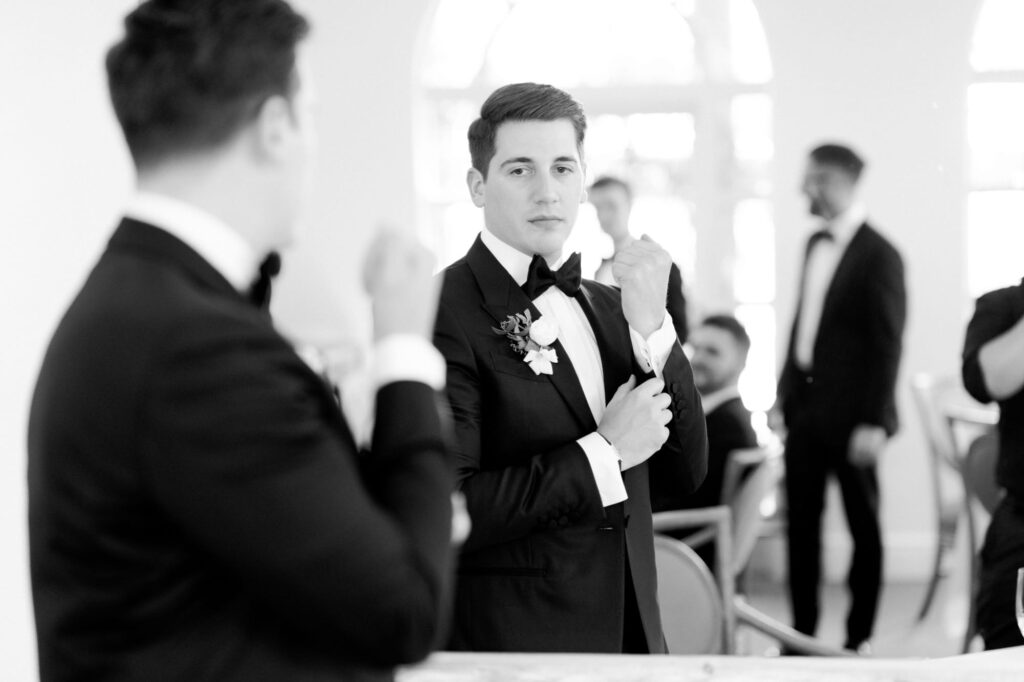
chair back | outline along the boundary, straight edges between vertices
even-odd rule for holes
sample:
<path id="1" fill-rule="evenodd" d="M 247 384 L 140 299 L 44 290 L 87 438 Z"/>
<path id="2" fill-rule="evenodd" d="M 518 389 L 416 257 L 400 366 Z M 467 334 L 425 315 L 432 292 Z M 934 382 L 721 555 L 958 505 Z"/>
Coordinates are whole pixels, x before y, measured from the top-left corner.
<path id="1" fill-rule="evenodd" d="M 757 541 L 761 536 L 765 518 L 762 508 L 765 500 L 776 492 L 783 473 L 783 461 L 780 450 L 757 449 L 752 451 L 737 451 L 730 456 L 734 462 L 745 459 L 754 461 L 746 475 L 740 482 L 728 503 L 732 513 L 732 571 L 734 576 L 738 576 L 745 570 Z"/>
<path id="2" fill-rule="evenodd" d="M 945 402 L 944 397 L 954 390 L 954 380 L 948 377 L 940 378 L 928 373 L 918 373 L 911 379 L 911 390 L 922 425 L 930 453 L 937 464 L 945 464 L 954 468 L 959 467 L 953 435 L 947 424 L 941 405 Z"/>
<path id="3" fill-rule="evenodd" d="M 663 629 L 669 653 L 680 655 L 720 654 L 725 652 L 723 636 L 725 617 L 723 599 L 708 568 L 692 549 L 679 540 L 656 534 L 654 540 L 659 605 Z"/>
<path id="4" fill-rule="evenodd" d="M 1004 491 L 998 484 L 996 480 L 996 469 L 999 452 L 999 438 L 997 430 L 993 429 L 975 439 L 968 449 L 963 468 L 964 478 L 969 495 L 976 499 L 990 516 L 1002 497 Z"/>

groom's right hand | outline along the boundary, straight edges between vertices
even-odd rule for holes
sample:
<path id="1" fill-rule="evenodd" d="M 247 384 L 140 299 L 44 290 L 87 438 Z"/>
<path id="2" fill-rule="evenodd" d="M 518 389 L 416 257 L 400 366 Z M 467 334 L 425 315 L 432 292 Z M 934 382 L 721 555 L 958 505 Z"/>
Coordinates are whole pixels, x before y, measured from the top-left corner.
<path id="1" fill-rule="evenodd" d="M 653 377 L 637 387 L 635 378 L 631 376 L 628 381 L 619 387 L 606 409 L 597 430 L 618 452 L 622 462 L 621 470 L 625 471 L 644 462 L 660 449 L 670 435 L 667 426 L 673 419 L 670 409 L 671 399 L 664 391 L 664 381 Z"/>
<path id="2" fill-rule="evenodd" d="M 363 280 L 365 289 L 372 299 L 375 341 L 397 334 L 412 334 L 431 341 L 436 317 L 440 289 L 437 278 L 433 277 L 434 255 L 412 236 L 395 230 L 385 229 L 378 234 L 371 245 L 364 263 Z"/>

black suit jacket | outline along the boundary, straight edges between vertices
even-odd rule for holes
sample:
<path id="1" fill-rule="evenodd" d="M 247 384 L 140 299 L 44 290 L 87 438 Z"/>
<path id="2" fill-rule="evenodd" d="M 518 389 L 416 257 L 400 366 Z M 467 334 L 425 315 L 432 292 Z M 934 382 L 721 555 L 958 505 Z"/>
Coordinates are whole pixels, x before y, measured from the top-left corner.
<path id="1" fill-rule="evenodd" d="M 708 469 L 706 478 L 696 492 L 686 498 L 681 506 L 667 506 L 673 504 L 671 499 L 662 500 L 657 496 L 652 500 L 655 512 L 679 508 L 692 509 L 718 505 L 723 503 L 721 497 L 725 468 L 730 454 L 737 450 L 758 447 L 757 438 L 751 424 L 751 415 L 740 398 L 736 397 L 728 400 L 706 414 L 706 424 L 708 444 Z"/>
<path id="2" fill-rule="evenodd" d="M 32 578 L 42 680 L 319 680 L 391 678 L 390 666 L 424 657 L 438 635 L 448 585 L 451 475 L 433 390 L 416 382 L 393 383 L 379 390 L 373 453 L 362 459 L 329 390 L 253 306 L 191 249 L 165 231 L 125 219 L 60 324 L 43 363 L 32 405 L 29 429 L 29 520 Z"/>
<path id="3" fill-rule="evenodd" d="M 865 222 L 854 234 L 837 266 L 826 295 L 813 353 L 813 369 L 810 378 L 796 366 L 794 352 L 800 312 L 799 308 L 792 328 L 786 362 L 779 383 L 778 394 L 786 421 L 791 427 L 796 410 L 808 410 L 815 420 L 836 432 L 852 429 L 857 424 L 881 425 L 891 436 L 898 428 L 895 389 L 902 349 L 902 339 L 906 314 L 906 298 L 903 263 L 898 251 L 881 235 Z M 805 256 L 801 287 L 802 293 L 807 261 Z"/>
<path id="4" fill-rule="evenodd" d="M 693 490 L 705 476 L 706 442 L 702 409 L 685 356 L 677 343 L 664 371 L 675 417 L 667 444 L 651 461 L 623 473 L 629 500 L 605 509 L 584 452 L 575 441 L 597 428 L 572 365 L 560 344 L 554 343 L 559 357 L 552 376 L 536 375 L 493 328 L 510 315 L 529 309 L 536 320 L 540 313 L 478 238 L 466 257 L 446 269 L 435 341 L 448 361 L 448 393 L 455 421 L 457 473 L 474 525 L 461 555 L 451 647 L 472 650 L 618 652 L 622 648 L 626 563 L 627 559 L 650 651 L 665 651 L 656 597 L 649 482 L 654 468 L 681 496 Z M 631 374 L 638 373 L 618 290 L 587 280 L 578 299 L 597 337 L 608 399 Z"/>

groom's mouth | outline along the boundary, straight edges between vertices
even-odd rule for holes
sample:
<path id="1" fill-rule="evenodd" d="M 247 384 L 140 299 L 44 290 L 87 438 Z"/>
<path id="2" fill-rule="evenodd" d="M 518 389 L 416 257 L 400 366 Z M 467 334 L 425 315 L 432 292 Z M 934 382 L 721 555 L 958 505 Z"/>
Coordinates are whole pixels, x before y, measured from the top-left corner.
<path id="1" fill-rule="evenodd" d="M 564 221 L 561 217 L 550 215 L 541 215 L 543 216 L 538 216 L 528 219 L 528 222 L 538 227 L 548 229 L 556 227 Z"/>

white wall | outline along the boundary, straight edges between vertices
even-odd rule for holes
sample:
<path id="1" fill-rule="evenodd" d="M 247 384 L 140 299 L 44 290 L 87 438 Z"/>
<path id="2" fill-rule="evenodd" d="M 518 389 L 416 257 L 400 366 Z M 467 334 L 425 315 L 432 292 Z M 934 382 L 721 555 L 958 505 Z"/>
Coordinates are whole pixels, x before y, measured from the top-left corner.
<path id="1" fill-rule="evenodd" d="M 866 180 L 867 199 L 874 218 L 902 249 L 907 260 L 911 305 L 904 376 L 923 369 L 954 372 L 967 311 L 963 257 L 964 87 L 967 40 L 977 0 L 861 0 L 756 0 L 766 26 L 776 74 L 776 179 L 780 321 L 791 318 L 800 244 L 808 224 L 796 191 L 803 155 L 810 145 L 824 138 L 844 139 L 861 148 L 871 164 Z M 28 398 L 48 335 L 105 241 L 131 185 L 131 168 L 106 99 L 102 70 L 102 52 L 119 32 L 121 18 L 134 1 L 6 0 L 0 9 L 0 87 L 6 95 L 0 110 L 3 151 L 0 155 L 0 222 L 7 261 L 0 270 L 0 316 L 5 325 L 0 364 L 0 524 L 0 653 L 5 679 L 33 679 L 36 665 L 27 564 L 24 437 Z M 303 245 L 288 256 L 274 307 L 280 323 L 297 338 L 323 342 L 366 333 L 366 306 L 358 290 L 358 263 L 369 233 L 380 220 L 411 227 L 417 210 L 412 179 L 412 88 L 418 31 L 432 3 L 416 0 L 364 3 L 299 0 L 316 25 L 311 51 L 320 95 L 321 170 Z M 888 455 L 882 470 L 889 576 L 922 574 L 919 550 L 931 540 L 932 502 L 926 494 L 923 443 L 903 385 L 901 396 L 905 430 Z M 832 517 L 830 544 L 842 552 L 841 520 Z"/>

